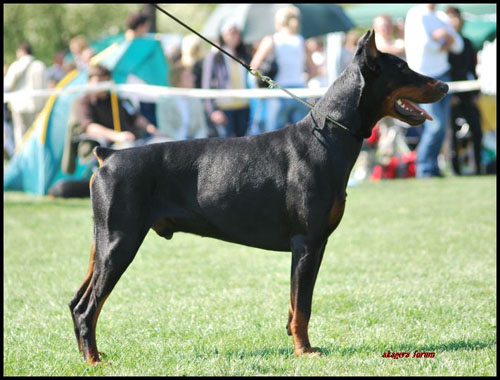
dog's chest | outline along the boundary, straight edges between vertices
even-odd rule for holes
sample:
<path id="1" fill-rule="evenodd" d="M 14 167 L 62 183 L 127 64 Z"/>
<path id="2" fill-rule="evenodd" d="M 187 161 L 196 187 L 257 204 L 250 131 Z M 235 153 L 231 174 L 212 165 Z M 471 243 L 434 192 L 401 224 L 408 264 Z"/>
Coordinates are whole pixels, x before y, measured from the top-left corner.
<path id="1" fill-rule="evenodd" d="M 335 199 L 330 209 L 328 216 L 328 229 L 329 233 L 331 233 L 336 229 L 340 222 L 342 218 L 344 212 L 346 200 L 345 199 Z"/>

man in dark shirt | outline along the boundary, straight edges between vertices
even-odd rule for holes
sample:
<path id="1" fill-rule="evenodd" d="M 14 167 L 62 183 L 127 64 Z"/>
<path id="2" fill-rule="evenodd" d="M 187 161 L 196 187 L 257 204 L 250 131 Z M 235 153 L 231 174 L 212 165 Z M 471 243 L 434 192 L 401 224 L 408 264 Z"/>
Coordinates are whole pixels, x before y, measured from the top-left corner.
<path id="1" fill-rule="evenodd" d="M 106 140 L 111 144 L 116 144 L 120 147 L 128 147 L 137 145 L 138 140 L 149 135 L 158 135 L 158 129 L 143 116 L 135 112 L 131 104 L 121 100 L 107 90 L 99 92 L 87 94 L 77 101 L 76 115 L 82 127 L 88 135 Z M 97 83 L 111 80 L 111 72 L 106 68 L 99 65 L 89 67 L 89 84 L 97 84 Z"/>
<path id="2" fill-rule="evenodd" d="M 452 117 L 451 122 L 452 131 L 451 136 L 451 156 L 453 169 L 456 175 L 461 175 L 459 155 L 459 143 L 456 133 L 459 126 L 454 122 L 458 118 L 462 118 L 466 120 L 469 126 L 473 142 L 474 160 L 474 174 L 481 174 L 481 163 L 482 133 L 480 121 L 480 114 L 477 103 L 479 91 L 471 91 L 469 92 L 461 92 L 454 94 L 451 99 L 451 103 L 452 107 L 451 112 Z M 451 75 L 452 81 L 461 81 L 477 79 L 477 75 L 475 70 L 477 62 L 477 54 L 470 40 L 463 36 L 461 32 L 464 23 L 459 9 L 455 7 L 448 7 L 446 13 L 450 18 L 450 22 L 454 28 L 462 37 L 464 41 L 464 48 L 461 54 L 457 54 L 449 53 L 449 62 L 451 66 Z"/>

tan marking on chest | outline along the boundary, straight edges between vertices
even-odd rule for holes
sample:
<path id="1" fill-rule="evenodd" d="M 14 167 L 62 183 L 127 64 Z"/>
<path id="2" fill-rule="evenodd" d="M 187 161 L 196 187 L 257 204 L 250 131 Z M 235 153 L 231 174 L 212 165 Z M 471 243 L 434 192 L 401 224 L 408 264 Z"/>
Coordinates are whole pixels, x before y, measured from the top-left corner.
<path id="1" fill-rule="evenodd" d="M 344 212 L 346 200 L 335 200 L 331 208 L 329 213 L 328 224 L 328 229 L 332 232 L 336 229 L 342 218 Z"/>
<path id="2" fill-rule="evenodd" d="M 151 227 L 158 235 L 167 239 L 167 240 L 172 238 L 173 234 L 173 219 L 160 219 L 155 222 Z"/>

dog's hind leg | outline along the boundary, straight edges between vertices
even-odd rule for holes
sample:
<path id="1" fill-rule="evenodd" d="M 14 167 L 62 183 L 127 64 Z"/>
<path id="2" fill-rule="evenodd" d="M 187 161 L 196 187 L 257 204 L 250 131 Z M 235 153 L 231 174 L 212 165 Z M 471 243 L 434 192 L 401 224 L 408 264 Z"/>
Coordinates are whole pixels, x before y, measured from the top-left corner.
<path id="1" fill-rule="evenodd" d="M 124 194 L 109 189 L 114 185 L 112 181 L 107 182 L 98 172 L 93 184 L 92 203 L 94 214 L 94 247 L 89 272 L 82 285 L 71 302 L 70 306 L 75 327 L 75 333 L 79 342 L 79 347 L 86 361 L 92 364 L 100 362 L 99 354 L 96 343 L 96 326 L 100 311 L 105 301 L 122 275 L 134 258 L 150 227 L 146 221 L 146 211 L 143 203 L 130 203 L 125 207 L 118 207 L 117 204 L 127 204 L 121 199 L 117 199 Z M 112 192 L 115 196 L 111 199 L 103 195 L 103 191 Z"/>
<path id="2" fill-rule="evenodd" d="M 78 326 L 74 317 L 74 313 L 73 312 L 75 308 L 80 301 L 82 297 L 85 293 L 90 283 L 93 274 L 94 268 L 95 246 L 95 232 L 94 234 L 94 240 L 93 240 L 89 266 L 87 273 L 82 283 L 78 289 L 69 303 L 70 310 L 73 321 L 75 334 L 77 342 L 80 352 L 82 352 L 82 348 L 81 344 L 80 333 Z"/>
<path id="3" fill-rule="evenodd" d="M 311 313 L 312 297 L 315 283 L 325 246 L 325 242 L 318 243 L 314 242 L 310 242 L 308 238 L 304 236 L 296 236 L 291 239 L 292 255 L 291 305 L 290 307 L 291 313 L 291 319 L 289 323 L 289 329 L 294 341 L 294 347 L 296 356 L 312 353 L 320 353 L 321 351 L 317 348 L 311 347 L 308 336 L 308 325 Z"/>
<path id="4" fill-rule="evenodd" d="M 91 364 L 100 363 L 99 354 L 96 343 L 96 327 L 99 314 L 104 303 L 121 276 L 132 261 L 148 230 L 136 233 L 119 231 L 104 231 L 96 235 L 96 244 L 94 258 L 94 267 L 91 279 L 89 284 L 72 313 L 75 324 L 75 331 L 78 331 L 80 342 L 81 350 L 85 360 Z"/>

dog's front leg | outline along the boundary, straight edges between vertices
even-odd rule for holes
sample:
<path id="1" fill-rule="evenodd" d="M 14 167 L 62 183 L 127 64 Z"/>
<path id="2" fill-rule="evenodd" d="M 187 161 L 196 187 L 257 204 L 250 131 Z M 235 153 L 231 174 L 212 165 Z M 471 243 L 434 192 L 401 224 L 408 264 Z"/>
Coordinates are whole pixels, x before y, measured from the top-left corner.
<path id="1" fill-rule="evenodd" d="M 294 303 L 293 298 L 294 300 L 293 292 L 291 292 L 289 311 L 288 321 L 286 327 L 287 333 L 289 336 L 293 336 L 290 329 L 290 325 L 293 318 L 293 307 Z M 315 280 L 316 280 L 319 270 L 324 253 L 326 246 L 327 242 L 326 240 L 323 244 L 319 254 L 319 260 L 316 271 L 316 276 Z M 296 263 L 293 259 L 292 261 L 291 280 L 292 282 L 293 280 L 293 276 L 295 271 Z"/>
<path id="2" fill-rule="evenodd" d="M 296 356 L 311 353 L 321 353 L 320 349 L 311 347 L 308 336 L 308 325 L 311 313 L 312 298 L 314 286 L 325 245 L 324 243 L 310 242 L 308 238 L 304 236 L 296 236 L 291 239 L 292 255 L 291 294 L 289 325 L 289 331 L 293 337 Z"/>

